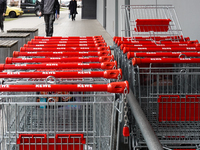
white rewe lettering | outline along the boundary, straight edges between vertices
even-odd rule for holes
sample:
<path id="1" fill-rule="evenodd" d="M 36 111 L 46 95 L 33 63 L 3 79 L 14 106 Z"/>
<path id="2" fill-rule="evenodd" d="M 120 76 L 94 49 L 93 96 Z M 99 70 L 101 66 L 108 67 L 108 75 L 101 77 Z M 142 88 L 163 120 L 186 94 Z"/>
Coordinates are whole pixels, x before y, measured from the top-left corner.
<path id="1" fill-rule="evenodd" d="M 27 54 L 37 54 L 37 52 L 27 52 Z"/>
<path id="2" fill-rule="evenodd" d="M 152 58 L 149 60 L 163 60 L 160 58 Z"/>
<path id="3" fill-rule="evenodd" d="M 58 60 L 59 59 L 60 60 L 62 58 L 56 57 L 51 57 L 50 59 L 54 60 Z"/>
<path id="4" fill-rule="evenodd" d="M 9 85 L 1 85 L 2 88 L 9 88 Z"/>
<path id="5" fill-rule="evenodd" d="M 32 60 L 32 58 L 22 58 L 22 60 Z"/>
<path id="6" fill-rule="evenodd" d="M 28 66 L 25 64 L 15 64 L 15 66 Z"/>
<path id="7" fill-rule="evenodd" d="M 88 52 L 79 52 L 79 54 L 88 54 Z"/>
<path id="8" fill-rule="evenodd" d="M 42 74 L 49 75 L 53 75 L 57 73 L 55 72 L 42 72 Z"/>
<path id="9" fill-rule="evenodd" d="M 38 84 L 34 86 L 37 88 L 51 88 L 51 85 L 47 84 L 43 85 Z"/>
<path id="10" fill-rule="evenodd" d="M 91 72 L 78 72 L 78 74 L 91 74 Z"/>
<path id="11" fill-rule="evenodd" d="M 78 83 L 77 88 L 92 88 L 93 87 L 92 84 L 79 84 Z"/>
<path id="12" fill-rule="evenodd" d="M 7 72 L 7 75 L 20 75 L 20 72 Z"/>
<path id="13" fill-rule="evenodd" d="M 53 52 L 53 54 L 63 54 L 63 52 Z"/>
<path id="14" fill-rule="evenodd" d="M 46 64 L 46 66 L 58 66 L 58 64 Z"/>
<path id="15" fill-rule="evenodd" d="M 79 44 L 79 46 L 89 46 L 86 44 Z"/>
<path id="16" fill-rule="evenodd" d="M 43 48 L 32 48 L 35 50 L 41 49 Z M 32 53 L 34 53 L 33 51 Z"/>
<path id="17" fill-rule="evenodd" d="M 66 46 L 66 44 L 57 44 L 57 46 Z"/>

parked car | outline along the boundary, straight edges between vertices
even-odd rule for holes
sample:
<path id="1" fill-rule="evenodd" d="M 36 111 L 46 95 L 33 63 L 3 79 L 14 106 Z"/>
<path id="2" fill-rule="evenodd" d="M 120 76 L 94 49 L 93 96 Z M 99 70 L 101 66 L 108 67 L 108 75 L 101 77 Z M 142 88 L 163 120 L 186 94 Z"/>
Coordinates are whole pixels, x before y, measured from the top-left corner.
<path id="1" fill-rule="evenodd" d="M 14 18 L 19 16 L 23 14 L 23 13 L 22 9 L 17 7 L 13 7 L 7 6 L 7 8 L 5 16 L 9 16 L 10 18 Z"/>
<path id="2" fill-rule="evenodd" d="M 69 5 L 70 1 L 61 1 L 61 5 L 60 3 L 61 7 L 69 7 Z"/>
<path id="3" fill-rule="evenodd" d="M 40 15 L 39 14 L 40 1 L 38 0 L 23 0 L 21 4 L 21 8 L 24 12 L 25 13 L 35 13 L 36 16 Z"/>

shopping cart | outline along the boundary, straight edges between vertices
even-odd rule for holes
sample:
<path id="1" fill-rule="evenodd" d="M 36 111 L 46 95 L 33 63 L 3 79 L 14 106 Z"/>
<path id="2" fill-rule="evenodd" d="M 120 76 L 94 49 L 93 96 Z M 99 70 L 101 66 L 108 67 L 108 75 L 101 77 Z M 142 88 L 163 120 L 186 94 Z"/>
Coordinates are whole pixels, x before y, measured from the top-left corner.
<path id="1" fill-rule="evenodd" d="M 132 77 L 129 82 L 138 101 L 153 129 L 162 144 L 166 147 L 170 148 L 187 147 L 196 148 L 199 142 L 199 129 L 198 125 L 200 116 L 199 115 L 199 101 L 199 88 L 199 72 L 200 58 L 133 58 L 132 61 L 133 66 L 131 75 Z M 136 123 L 135 147 L 144 146 L 144 140 L 140 132 L 139 128 Z"/>
<path id="2" fill-rule="evenodd" d="M 130 87 L 139 103 L 139 104 L 147 118 L 164 149 L 170 150 L 179 149 L 199 149 L 199 131 L 198 127 L 199 121 L 199 70 L 199 43 L 197 40 L 193 41 L 188 37 L 184 37 L 181 29 L 173 6 L 165 5 L 144 5 L 131 5 L 129 6 L 122 6 L 122 12 L 121 37 L 114 37 L 113 40 L 115 44 L 115 51 L 114 56 L 118 63 L 118 67 L 122 69 L 124 79 L 129 81 Z M 129 115 L 131 136 L 130 137 L 130 146 L 134 149 L 141 149 L 146 147 L 148 142 L 146 141 L 138 124 L 131 115 Z"/>
<path id="3" fill-rule="evenodd" d="M 0 105 L 2 106 L 1 113 L 1 142 L 0 140 L 1 149 L 9 149 L 30 150 L 35 149 L 40 150 L 55 149 L 59 150 L 70 149 L 77 150 L 82 149 L 112 149 L 114 146 L 114 141 L 115 134 L 114 130 L 115 126 L 115 117 L 116 113 L 115 104 L 115 93 L 123 93 L 128 90 L 128 82 L 116 82 L 118 83 L 102 84 L 86 84 L 58 85 L 49 84 L 23 85 L 0 85 L 1 96 L 1 101 Z M 72 99 L 67 102 L 57 102 L 55 97 L 69 97 Z M 65 91 L 79 92 L 75 94 L 65 94 Z M 43 102 L 37 102 L 38 98 L 46 100 Z M 42 90 L 44 94 L 37 94 L 37 92 L 41 92 Z M 48 93 L 50 90 L 52 94 Z M 78 93 L 80 92 L 86 92 L 84 93 Z"/>

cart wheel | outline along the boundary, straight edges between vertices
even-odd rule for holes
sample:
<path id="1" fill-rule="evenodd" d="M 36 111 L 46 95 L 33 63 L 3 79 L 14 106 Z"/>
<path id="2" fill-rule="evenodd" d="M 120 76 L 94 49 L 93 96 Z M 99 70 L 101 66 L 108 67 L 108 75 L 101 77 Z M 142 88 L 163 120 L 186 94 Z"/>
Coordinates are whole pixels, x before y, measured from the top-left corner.
<path id="1" fill-rule="evenodd" d="M 16 13 L 13 11 L 12 10 L 9 14 L 10 18 L 15 18 L 16 17 Z"/>

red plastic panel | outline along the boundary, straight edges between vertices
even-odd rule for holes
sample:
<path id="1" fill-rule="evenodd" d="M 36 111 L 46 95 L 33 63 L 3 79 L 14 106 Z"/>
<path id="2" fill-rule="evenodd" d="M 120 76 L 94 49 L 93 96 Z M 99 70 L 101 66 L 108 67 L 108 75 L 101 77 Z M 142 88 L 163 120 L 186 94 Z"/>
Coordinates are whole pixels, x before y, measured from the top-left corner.
<path id="1" fill-rule="evenodd" d="M 136 22 L 136 27 L 135 31 L 140 32 L 147 32 L 151 31 L 158 32 L 167 32 L 169 29 L 169 22 L 172 20 L 168 19 L 137 19 Z"/>
<path id="2" fill-rule="evenodd" d="M 159 116 L 158 118 L 159 122 L 166 121 L 200 121 L 200 96 L 186 96 L 186 98 L 181 98 L 177 95 L 168 95 L 170 96 L 165 95 L 161 95 L 158 99 L 159 107 Z"/>
<path id="3" fill-rule="evenodd" d="M 17 144 L 21 144 L 19 146 L 19 150 L 36 150 L 34 149 L 41 150 L 55 150 L 53 149 L 60 150 L 83 150 L 83 144 L 87 143 L 86 142 L 86 140 L 83 136 L 83 134 L 58 134 L 54 137 L 56 138 L 51 138 L 47 139 L 46 134 L 41 135 L 39 134 L 20 134 L 18 139 L 17 140 Z M 47 143 L 49 143 L 49 145 L 47 148 Z M 55 143 L 57 144 L 54 144 Z"/>

